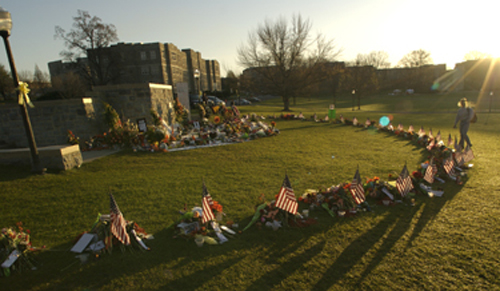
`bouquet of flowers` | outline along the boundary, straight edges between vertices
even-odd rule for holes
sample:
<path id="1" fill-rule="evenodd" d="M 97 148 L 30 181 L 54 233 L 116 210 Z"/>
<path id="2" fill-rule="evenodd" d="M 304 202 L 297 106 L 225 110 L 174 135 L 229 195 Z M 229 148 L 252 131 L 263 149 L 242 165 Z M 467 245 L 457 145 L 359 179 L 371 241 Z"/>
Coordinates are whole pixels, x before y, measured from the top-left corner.
<path id="1" fill-rule="evenodd" d="M 27 269 L 36 270 L 35 263 L 32 257 L 32 253 L 40 249 L 32 247 L 30 232 L 28 229 L 25 230 L 22 225 L 22 221 L 17 223 L 17 229 L 12 227 L 2 229 L 0 237 L 0 260 L 2 263 L 1 267 L 3 271 L 1 274 L 6 277 L 10 275 L 11 270 L 16 270 L 20 272 Z"/>

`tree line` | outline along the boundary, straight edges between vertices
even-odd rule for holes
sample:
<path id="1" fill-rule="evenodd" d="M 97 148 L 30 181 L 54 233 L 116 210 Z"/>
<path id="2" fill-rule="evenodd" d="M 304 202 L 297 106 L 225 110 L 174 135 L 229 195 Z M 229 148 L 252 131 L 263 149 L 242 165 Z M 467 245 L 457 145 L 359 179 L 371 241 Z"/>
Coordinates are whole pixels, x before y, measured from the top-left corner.
<path id="1" fill-rule="evenodd" d="M 378 86 L 374 69 L 391 68 L 388 54 L 383 51 L 373 51 L 367 54 L 358 54 L 354 60 L 346 62 L 345 68 L 334 64 L 342 53 L 333 40 L 320 33 L 312 35 L 312 22 L 299 15 L 294 15 L 291 20 L 281 17 L 276 20 L 265 20 L 255 31 L 251 31 L 246 42 L 237 49 L 239 63 L 243 68 L 252 70 L 253 78 L 244 78 L 228 70 L 226 81 L 231 92 L 237 92 L 242 89 L 257 91 L 282 97 L 285 111 L 290 109 L 290 101 L 299 96 L 307 96 L 326 83 L 335 95 L 341 85 L 350 87 L 358 97 L 377 89 Z M 36 65 L 34 74 L 21 72 L 19 77 L 23 81 L 28 82 L 31 88 L 38 92 L 37 95 L 47 93 L 50 85 L 60 98 L 69 98 L 80 97 L 92 86 L 109 84 L 119 73 L 119 60 L 114 56 L 107 55 L 105 49 L 119 40 L 116 27 L 112 24 L 106 24 L 98 17 L 92 16 L 86 11 L 78 10 L 71 29 L 68 31 L 59 26 L 55 26 L 55 38 L 63 41 L 65 48 L 60 54 L 66 62 L 74 65 L 74 71 L 55 77 L 49 82 L 48 73 L 42 73 Z M 396 67 L 415 68 L 433 63 L 430 52 L 420 49 L 408 53 L 397 63 Z M 14 90 L 9 72 L 0 63 L 0 93 L 5 100 Z M 489 56 L 478 52 L 470 52 L 464 58 L 475 59 Z"/>

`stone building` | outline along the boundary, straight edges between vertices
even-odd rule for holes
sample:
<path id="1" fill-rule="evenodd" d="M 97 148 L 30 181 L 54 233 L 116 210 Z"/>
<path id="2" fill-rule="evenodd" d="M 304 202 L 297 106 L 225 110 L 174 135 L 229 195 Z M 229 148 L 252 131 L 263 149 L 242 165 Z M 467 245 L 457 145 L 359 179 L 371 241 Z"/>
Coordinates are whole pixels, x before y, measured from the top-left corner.
<path id="1" fill-rule="evenodd" d="M 426 65 L 414 68 L 401 68 L 379 69 L 376 72 L 378 78 L 380 89 L 385 90 L 390 90 L 399 89 L 404 90 L 409 89 L 413 89 L 418 92 L 430 92 L 433 88 L 434 82 L 446 73 L 446 64 L 439 64 L 437 65 Z"/>
<path id="2" fill-rule="evenodd" d="M 202 59 L 201 53 L 190 49 L 181 50 L 171 43 L 156 43 L 118 43 L 103 49 L 87 51 L 89 58 L 97 58 L 99 62 L 87 62 L 91 70 L 101 75 L 103 79 L 93 84 L 107 85 L 146 83 L 153 83 L 171 85 L 174 93 L 178 83 L 188 83 L 190 93 L 195 94 L 199 91 L 216 91 L 221 89 L 220 67 L 218 61 Z M 63 73 L 67 70 L 73 69 L 74 64 L 57 61 L 49 63 L 49 70 L 52 78 Z"/>

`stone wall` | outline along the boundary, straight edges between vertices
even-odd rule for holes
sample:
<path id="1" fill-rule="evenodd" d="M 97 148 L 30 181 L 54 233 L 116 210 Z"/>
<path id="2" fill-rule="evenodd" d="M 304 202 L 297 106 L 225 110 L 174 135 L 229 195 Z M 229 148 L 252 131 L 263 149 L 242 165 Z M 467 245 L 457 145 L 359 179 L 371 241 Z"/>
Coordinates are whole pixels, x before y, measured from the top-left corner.
<path id="1" fill-rule="evenodd" d="M 34 102 L 35 108 L 29 108 L 28 110 L 37 146 L 47 146 L 67 143 L 67 130 L 71 130 L 81 137 L 94 135 L 98 132 L 103 132 L 101 118 L 97 113 L 102 111 L 102 105 L 90 98 L 84 98 L 82 99 L 62 100 L 54 101 Z M 28 147 L 28 141 L 18 104 L 2 104 L 0 107 L 0 145 L 3 147 L 13 148 Z"/>
<path id="2" fill-rule="evenodd" d="M 151 84 L 141 83 L 139 84 L 128 84 L 120 85 L 98 86 L 93 88 L 93 96 L 111 105 L 117 112 L 122 120 L 129 120 L 135 122 L 141 118 L 145 118 L 150 125 L 152 121 L 150 110 L 153 109 L 170 124 L 175 119 L 175 115 L 173 107 L 174 102 L 172 90 L 172 86 L 160 84 Z"/>
<path id="3" fill-rule="evenodd" d="M 72 131 L 82 142 L 96 135 L 107 131 L 103 116 L 104 109 L 103 102 L 109 103 L 117 112 L 123 121 L 128 119 L 135 123 L 140 118 L 146 118 L 148 124 L 152 124 L 151 109 L 155 110 L 169 125 L 175 120 L 174 100 L 171 86 L 160 84 L 130 84 L 126 85 L 96 86 L 90 94 L 92 98 L 34 102 L 35 108 L 28 108 L 36 143 L 38 147 L 67 144 L 68 130 Z M 0 148 L 19 148 L 28 147 L 28 142 L 18 104 L 1 104 L 0 109 Z"/>

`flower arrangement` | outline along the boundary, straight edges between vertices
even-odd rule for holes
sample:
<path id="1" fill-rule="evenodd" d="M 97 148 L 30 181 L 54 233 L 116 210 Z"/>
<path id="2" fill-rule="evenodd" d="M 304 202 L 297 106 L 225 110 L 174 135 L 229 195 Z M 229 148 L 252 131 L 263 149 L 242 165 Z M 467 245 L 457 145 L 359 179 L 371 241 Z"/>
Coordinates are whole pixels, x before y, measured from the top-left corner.
<path id="1" fill-rule="evenodd" d="M 22 222 L 16 223 L 17 229 L 12 227 L 8 228 L 4 228 L 1 230 L 0 241 L 0 262 L 2 262 L 3 276 L 9 276 L 12 270 L 21 271 L 30 269 L 35 271 L 35 262 L 32 256 L 33 252 L 41 250 L 40 248 L 34 248 L 32 245 L 30 232 L 28 229 L 24 229 Z"/>
<path id="2" fill-rule="evenodd" d="M 107 132 L 93 137 L 85 142 L 86 146 L 85 150 L 105 149 L 111 147 L 131 147 L 134 151 L 141 150 L 156 152 L 167 152 L 171 149 L 182 148 L 192 146 L 203 146 L 218 143 L 225 143 L 240 142 L 262 137 L 278 135 L 279 131 L 274 123 L 271 127 L 258 120 L 264 118 L 253 114 L 240 119 L 235 107 L 228 108 L 222 107 L 216 112 L 212 122 L 205 118 L 199 121 L 178 120 L 173 127 L 168 126 L 154 109 L 150 111 L 153 122 L 147 128 L 146 132 L 139 132 L 136 124 L 127 121 L 122 123 L 117 113 L 109 104 L 105 104 L 105 119 L 109 127 Z M 175 108 L 178 116 L 187 116 L 185 108 L 176 100 Z"/>
<path id="3" fill-rule="evenodd" d="M 68 132 L 67 141 L 69 144 L 74 145 L 79 144 L 80 140 L 79 141 L 79 137 L 78 137 L 70 130 L 66 131 Z"/>

